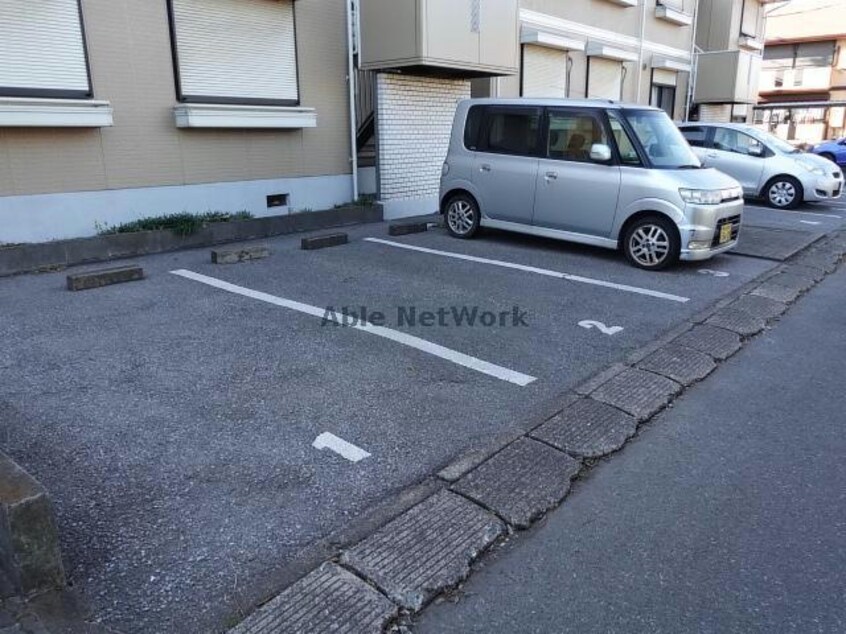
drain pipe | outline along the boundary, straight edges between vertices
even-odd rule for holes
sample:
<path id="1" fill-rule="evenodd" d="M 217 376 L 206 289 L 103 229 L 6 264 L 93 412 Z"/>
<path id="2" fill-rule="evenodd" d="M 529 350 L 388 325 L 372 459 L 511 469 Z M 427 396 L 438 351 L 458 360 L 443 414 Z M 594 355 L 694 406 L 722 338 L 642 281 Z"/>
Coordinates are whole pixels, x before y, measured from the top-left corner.
<path id="1" fill-rule="evenodd" d="M 642 0 L 641 4 L 642 6 L 640 22 L 640 36 L 638 56 L 636 102 L 640 104 L 642 93 L 642 80 L 643 72 L 644 50 L 644 44 L 646 24 L 647 6 L 646 0 Z"/>
<path id="2" fill-rule="evenodd" d="M 348 80 L 351 157 L 353 202 L 359 201 L 357 144 L 357 129 L 355 85 L 356 81 L 354 57 L 354 24 L 353 13 L 355 0 L 347 0 L 346 5 L 347 34 L 348 42 Z"/>
<path id="3" fill-rule="evenodd" d="M 698 57 L 697 53 L 698 49 L 696 41 L 699 13 L 699 2 L 694 3 L 694 13 L 692 25 L 690 56 L 690 61 L 691 70 L 689 74 L 687 91 L 685 103 L 684 122 L 689 121 L 692 106 L 695 93 L 695 84 L 697 80 L 698 72 Z"/>

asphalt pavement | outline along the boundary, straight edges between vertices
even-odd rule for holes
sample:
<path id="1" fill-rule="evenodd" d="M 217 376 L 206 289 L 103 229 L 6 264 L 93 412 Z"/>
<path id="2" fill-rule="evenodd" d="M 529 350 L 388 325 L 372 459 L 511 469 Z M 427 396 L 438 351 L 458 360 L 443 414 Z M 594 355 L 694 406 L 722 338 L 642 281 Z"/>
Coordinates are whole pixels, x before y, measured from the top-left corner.
<path id="1" fill-rule="evenodd" d="M 599 465 L 573 489 L 565 503 L 529 534 L 519 537 L 487 560 L 456 595 L 426 610 L 413 630 L 422 634 L 517 633 L 811 633 L 839 634 L 846 631 L 846 440 L 844 429 L 846 394 L 842 388 L 846 338 L 846 271 L 840 270 L 805 297 L 779 322 L 645 427 L 631 445 Z"/>
<path id="2" fill-rule="evenodd" d="M 776 261 L 726 255 L 659 274 L 635 270 L 614 252 L 489 231 L 473 242 L 454 240 L 438 229 L 422 234 L 388 238 L 386 224 L 349 229 L 350 245 L 318 251 L 300 251 L 300 235 L 268 240 L 271 258 L 234 266 L 212 266 L 207 249 L 140 258 L 147 280 L 79 293 L 64 290 L 65 272 L 1 279 L 0 445 L 45 485 L 54 499 L 69 578 L 99 620 L 122 632 L 210 632 L 224 629 L 296 578 L 290 568 L 309 548 L 423 482 L 462 453 L 487 446 L 496 435 L 518 432 L 564 392 L 778 265 Z M 385 315 L 383 330 L 337 327 L 325 316 L 365 311 Z M 452 309 L 506 316 L 489 324 L 456 325 Z M 408 319 L 411 310 L 436 314 L 435 322 Z M 802 230 L 802 215 L 790 216 L 791 228 Z"/>

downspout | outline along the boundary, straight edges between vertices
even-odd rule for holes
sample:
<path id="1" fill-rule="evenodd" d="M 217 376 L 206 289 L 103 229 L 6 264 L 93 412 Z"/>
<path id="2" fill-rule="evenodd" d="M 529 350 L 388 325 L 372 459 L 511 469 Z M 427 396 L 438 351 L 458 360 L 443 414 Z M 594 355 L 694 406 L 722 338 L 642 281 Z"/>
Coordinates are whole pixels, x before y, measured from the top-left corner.
<path id="1" fill-rule="evenodd" d="M 694 12 L 691 37 L 690 58 L 691 71 L 689 74 L 685 108 L 684 119 L 685 122 L 689 121 L 690 113 L 692 108 L 698 71 L 698 62 L 696 40 L 699 12 L 698 14 L 699 2 L 694 2 Z"/>
<path id="2" fill-rule="evenodd" d="M 636 93 L 636 102 L 640 104 L 642 93 L 642 80 L 644 57 L 644 45 L 646 25 L 647 5 L 647 0 L 641 0 L 642 10 L 641 9 L 640 28 L 640 36 L 638 56 L 637 88 Z"/>
<path id="3" fill-rule="evenodd" d="M 348 81 L 351 157 L 353 202 L 358 201 L 359 197 L 357 148 L 357 126 L 356 109 L 354 47 L 353 5 L 356 0 L 347 0 L 346 5 L 347 34 L 348 42 Z"/>

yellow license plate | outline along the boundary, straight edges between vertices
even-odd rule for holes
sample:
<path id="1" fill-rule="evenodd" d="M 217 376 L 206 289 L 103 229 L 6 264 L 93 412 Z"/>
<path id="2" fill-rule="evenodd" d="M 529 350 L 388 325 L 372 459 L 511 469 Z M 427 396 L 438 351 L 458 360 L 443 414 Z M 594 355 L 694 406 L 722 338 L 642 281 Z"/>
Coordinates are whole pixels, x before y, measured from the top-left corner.
<path id="1" fill-rule="evenodd" d="M 726 224 L 721 227 L 719 240 L 720 244 L 722 244 L 730 241 L 732 237 L 732 224 Z"/>

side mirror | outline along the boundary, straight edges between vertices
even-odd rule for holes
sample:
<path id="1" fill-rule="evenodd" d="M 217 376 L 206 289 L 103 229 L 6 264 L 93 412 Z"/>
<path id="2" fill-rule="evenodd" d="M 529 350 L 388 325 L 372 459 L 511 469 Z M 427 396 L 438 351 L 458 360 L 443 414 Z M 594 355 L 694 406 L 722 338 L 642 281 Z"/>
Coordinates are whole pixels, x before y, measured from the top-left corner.
<path id="1" fill-rule="evenodd" d="M 607 145 L 598 143 L 591 146 L 590 155 L 591 161 L 602 163 L 606 163 L 610 161 L 612 157 L 611 148 Z"/>

